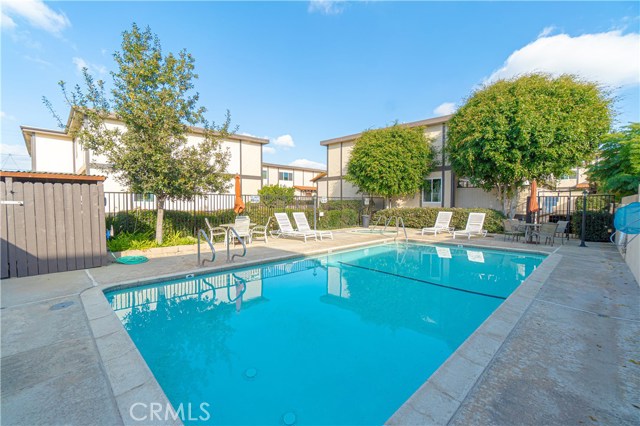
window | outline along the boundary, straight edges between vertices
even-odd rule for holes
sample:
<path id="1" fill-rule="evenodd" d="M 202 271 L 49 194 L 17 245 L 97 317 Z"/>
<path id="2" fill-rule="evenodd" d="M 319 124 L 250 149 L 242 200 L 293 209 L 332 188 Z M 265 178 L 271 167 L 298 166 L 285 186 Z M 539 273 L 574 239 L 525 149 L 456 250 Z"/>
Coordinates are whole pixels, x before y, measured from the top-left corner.
<path id="1" fill-rule="evenodd" d="M 268 171 L 265 169 L 263 169 L 262 172 L 262 179 L 267 179 L 268 175 Z"/>
<path id="2" fill-rule="evenodd" d="M 562 176 L 561 175 L 561 179 L 565 180 L 566 179 L 577 179 L 577 169 L 572 169 L 569 173 Z"/>
<path id="3" fill-rule="evenodd" d="M 435 178 L 433 179 L 425 179 L 425 185 L 423 191 L 423 202 L 441 202 L 442 182 L 442 178 Z"/>
<path id="4" fill-rule="evenodd" d="M 279 172 L 279 180 L 282 181 L 293 181 L 293 173 L 291 172 Z"/>
<path id="5" fill-rule="evenodd" d="M 152 194 L 133 194 L 133 198 L 134 202 L 150 202 L 154 201 L 154 195 Z"/>

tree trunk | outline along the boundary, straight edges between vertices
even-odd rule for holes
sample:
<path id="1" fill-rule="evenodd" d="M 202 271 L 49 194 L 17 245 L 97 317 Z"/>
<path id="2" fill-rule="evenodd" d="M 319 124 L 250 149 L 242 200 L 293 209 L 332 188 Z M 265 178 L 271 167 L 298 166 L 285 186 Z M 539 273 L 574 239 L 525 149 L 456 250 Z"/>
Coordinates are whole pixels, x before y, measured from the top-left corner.
<path id="1" fill-rule="evenodd" d="M 155 239 L 158 244 L 161 244 L 163 240 L 163 223 L 164 209 L 165 197 L 156 197 L 157 201 L 157 209 L 156 232 L 156 237 Z"/>

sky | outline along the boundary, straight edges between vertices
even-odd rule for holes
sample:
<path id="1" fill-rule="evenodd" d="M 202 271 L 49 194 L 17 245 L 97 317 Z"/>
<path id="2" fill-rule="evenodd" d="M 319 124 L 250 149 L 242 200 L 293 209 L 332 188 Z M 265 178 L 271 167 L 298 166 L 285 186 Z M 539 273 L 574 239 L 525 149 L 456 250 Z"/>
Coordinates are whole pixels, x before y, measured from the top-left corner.
<path id="1" fill-rule="evenodd" d="M 238 132 L 271 140 L 264 148 L 264 162 L 321 167 L 326 166 L 326 149 L 320 141 L 400 122 L 416 121 L 454 112 L 474 90 L 501 78 L 509 78 L 529 72 L 571 73 L 598 83 L 615 97 L 615 128 L 640 119 L 640 2 L 397 2 L 391 1 L 191 2 L 126 2 L 1 0 L 1 58 L 0 107 L 2 168 L 29 170 L 30 164 L 19 125 L 56 129 L 56 122 L 41 100 L 46 95 L 62 118 L 69 114 L 57 84 L 61 79 L 71 85 L 81 82 L 81 69 L 86 66 L 95 78 L 110 82 L 115 66 L 112 55 L 119 50 L 123 34 L 134 22 L 158 35 L 165 53 L 185 49 L 194 56 L 199 79 L 194 83 L 210 121 L 221 122 L 227 109 Z"/>

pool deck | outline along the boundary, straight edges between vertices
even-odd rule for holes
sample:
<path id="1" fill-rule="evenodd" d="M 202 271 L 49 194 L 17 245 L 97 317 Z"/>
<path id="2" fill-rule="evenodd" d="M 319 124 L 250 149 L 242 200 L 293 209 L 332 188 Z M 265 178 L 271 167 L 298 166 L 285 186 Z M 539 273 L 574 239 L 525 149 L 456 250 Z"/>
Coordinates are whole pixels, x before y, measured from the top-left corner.
<path id="1" fill-rule="evenodd" d="M 529 277 L 386 423 L 391 424 L 506 424 L 640 424 L 640 288 L 616 248 L 609 244 L 588 243 L 588 248 L 579 248 L 576 241 L 554 248 L 506 242 L 500 237 L 454 241 L 458 244 L 540 251 L 554 253 Z M 128 266 L 116 264 L 101 268 L 6 280 L 1 283 L 1 421 L 5 425 L 64 424 L 179 424 L 179 421 L 135 421 L 129 411 L 133 403 L 167 402 L 166 397 L 103 296 L 102 290 L 114 284 L 130 285 L 159 277 L 175 277 L 230 268 L 220 243 L 216 261 L 204 268 L 196 267 L 194 247 L 163 251 L 145 264 Z M 336 232 L 334 241 L 269 240 L 269 244 L 253 242 L 245 258 L 237 259 L 230 267 L 326 252 L 341 248 L 393 240 L 393 237 Z M 414 229 L 409 231 L 411 240 L 451 242 L 447 236 L 420 237 Z"/>

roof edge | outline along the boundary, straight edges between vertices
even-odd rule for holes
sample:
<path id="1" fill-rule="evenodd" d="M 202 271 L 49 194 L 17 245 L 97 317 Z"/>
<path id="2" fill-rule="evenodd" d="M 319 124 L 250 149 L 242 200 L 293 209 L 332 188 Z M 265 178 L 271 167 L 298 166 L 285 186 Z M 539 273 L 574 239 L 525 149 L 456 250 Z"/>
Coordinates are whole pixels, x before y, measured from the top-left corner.
<path id="1" fill-rule="evenodd" d="M 453 114 L 450 115 L 440 116 L 407 123 L 400 123 L 399 125 L 403 127 L 412 127 L 427 126 L 442 123 L 448 122 L 453 116 Z M 329 139 L 321 141 L 319 145 L 326 146 L 337 143 L 345 142 L 357 139 L 363 132 L 353 134 L 336 138 Z M 388 128 L 392 126 L 386 126 L 381 128 Z"/>

